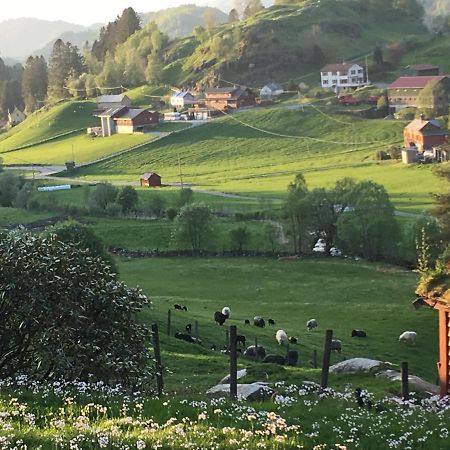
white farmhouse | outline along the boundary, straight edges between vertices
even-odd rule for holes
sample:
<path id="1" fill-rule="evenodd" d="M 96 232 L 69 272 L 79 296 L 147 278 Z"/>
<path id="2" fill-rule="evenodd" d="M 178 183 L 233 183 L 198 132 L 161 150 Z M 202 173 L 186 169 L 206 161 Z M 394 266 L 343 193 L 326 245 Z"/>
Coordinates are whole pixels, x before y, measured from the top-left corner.
<path id="1" fill-rule="evenodd" d="M 332 89 L 336 91 L 343 88 L 353 88 L 362 86 L 366 84 L 365 79 L 364 69 L 357 64 L 351 63 L 343 63 L 341 64 L 328 64 L 321 69 L 321 87 L 327 89 Z"/>
<path id="2" fill-rule="evenodd" d="M 194 97 L 190 92 L 186 91 L 179 91 L 181 92 L 177 92 L 171 96 L 170 101 L 171 106 L 175 107 L 176 108 L 184 108 L 192 105 L 196 102 Z"/>
<path id="3" fill-rule="evenodd" d="M 261 100 L 271 100 L 280 96 L 280 95 L 284 93 L 284 89 L 279 85 L 274 83 L 270 83 L 266 85 L 260 90 L 260 96 Z"/>

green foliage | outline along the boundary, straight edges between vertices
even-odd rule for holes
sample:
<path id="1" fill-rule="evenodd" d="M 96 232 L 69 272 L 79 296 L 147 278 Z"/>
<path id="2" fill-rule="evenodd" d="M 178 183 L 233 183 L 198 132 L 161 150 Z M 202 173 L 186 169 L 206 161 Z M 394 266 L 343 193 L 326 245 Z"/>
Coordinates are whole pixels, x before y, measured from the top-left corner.
<path id="1" fill-rule="evenodd" d="M 420 108 L 426 108 L 432 110 L 436 114 L 444 114 L 448 113 L 448 107 L 449 103 L 448 92 L 444 88 L 440 82 L 436 81 L 430 81 L 425 87 L 419 94 L 417 98 L 417 106 Z"/>
<path id="2" fill-rule="evenodd" d="M 229 232 L 230 241 L 232 250 L 236 251 L 240 254 L 242 254 L 244 247 L 250 242 L 251 235 L 248 229 L 244 226 L 240 226 L 232 229 Z"/>
<path id="3" fill-rule="evenodd" d="M 178 213 L 175 223 L 174 236 L 178 243 L 189 245 L 194 253 L 197 253 L 205 249 L 212 239 L 214 235 L 214 220 L 210 207 L 202 203 L 194 204 L 196 203 L 183 206 Z"/>
<path id="4" fill-rule="evenodd" d="M 114 203 L 117 197 L 118 193 L 118 189 L 111 184 L 107 183 L 100 183 L 90 192 L 89 203 L 91 207 L 97 210 L 105 210 L 108 204 Z"/>
<path id="5" fill-rule="evenodd" d="M 121 207 L 124 214 L 135 208 L 137 204 L 138 200 L 138 196 L 136 191 L 133 187 L 129 186 L 125 186 L 121 188 L 117 195 L 116 201 Z"/>
<path id="6" fill-rule="evenodd" d="M 43 56 L 37 57 L 30 56 L 27 60 L 24 70 L 22 80 L 22 94 L 24 99 L 25 107 L 29 114 L 42 106 L 47 96 L 48 82 L 48 77 L 47 64 Z"/>
<path id="7" fill-rule="evenodd" d="M 192 202 L 194 197 L 194 193 L 192 189 L 190 188 L 184 188 L 179 191 L 179 196 L 178 205 L 181 207 Z"/>
<path id="8" fill-rule="evenodd" d="M 447 190 L 441 189 L 439 193 L 435 195 L 435 206 L 433 210 L 433 214 L 437 219 L 442 230 L 442 237 L 445 244 L 450 244 L 450 192 L 447 184 Z M 435 170 L 435 174 L 445 181 L 450 182 L 450 168 L 448 164 L 446 164 L 441 166 Z"/>
<path id="9" fill-rule="evenodd" d="M 8 207 L 12 206 L 16 198 L 22 183 L 21 178 L 15 174 L 9 171 L 4 171 L 0 173 L 0 206 L 4 207 Z"/>
<path id="10" fill-rule="evenodd" d="M 140 291 L 127 289 L 124 284 L 116 282 L 106 263 L 73 245 L 60 242 L 54 237 L 43 237 L 21 232 L 13 232 L 0 235 L 0 308 L 4 314 L 0 327 L 0 378 L 25 373 L 32 377 L 49 379 L 58 378 L 103 381 L 109 383 L 121 383 L 132 388 L 139 386 L 150 376 L 150 356 L 147 346 L 149 335 L 148 328 L 137 323 L 136 314 L 150 302 Z"/>

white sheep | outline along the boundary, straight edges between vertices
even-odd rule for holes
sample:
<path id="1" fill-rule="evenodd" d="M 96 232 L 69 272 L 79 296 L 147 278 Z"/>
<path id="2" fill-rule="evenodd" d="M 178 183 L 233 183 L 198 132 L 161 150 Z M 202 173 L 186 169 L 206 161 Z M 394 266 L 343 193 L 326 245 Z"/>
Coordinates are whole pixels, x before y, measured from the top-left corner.
<path id="1" fill-rule="evenodd" d="M 414 344 L 416 340 L 417 336 L 417 333 L 413 331 L 404 331 L 399 337 L 399 341 L 402 342 L 409 344 Z"/>
<path id="2" fill-rule="evenodd" d="M 276 339 L 278 343 L 279 344 L 281 345 L 287 342 L 288 341 L 288 337 L 287 333 L 283 330 L 278 330 L 276 333 Z"/>
<path id="3" fill-rule="evenodd" d="M 228 307 L 224 307 L 222 310 L 222 314 L 226 316 L 228 317 L 226 318 L 230 318 L 231 313 L 231 309 Z"/>
<path id="4" fill-rule="evenodd" d="M 308 320 L 306 325 L 309 332 L 310 331 L 314 329 L 317 328 L 318 324 L 316 320 L 317 319 L 311 319 L 309 320 Z"/>

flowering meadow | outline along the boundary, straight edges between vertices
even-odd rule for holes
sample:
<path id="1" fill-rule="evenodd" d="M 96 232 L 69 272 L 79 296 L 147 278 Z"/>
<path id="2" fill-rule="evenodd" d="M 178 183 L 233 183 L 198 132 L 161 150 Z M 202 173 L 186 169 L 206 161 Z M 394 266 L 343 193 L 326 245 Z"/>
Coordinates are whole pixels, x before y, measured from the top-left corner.
<path id="1" fill-rule="evenodd" d="M 145 396 L 138 392 L 132 394 L 123 392 L 119 386 L 113 388 L 100 383 L 95 384 L 54 382 L 50 385 L 30 383 L 23 378 L 1 382 L 0 387 L 0 450 L 57 449 L 81 450 L 88 449 L 237 449 L 313 449 L 317 450 L 372 449 L 448 449 L 450 426 L 450 399 L 433 398 L 404 402 L 395 397 L 374 399 L 369 392 L 364 392 L 366 406 L 359 407 L 355 400 L 353 388 L 349 387 L 342 392 L 321 389 L 314 383 L 295 385 L 276 384 L 276 393 L 272 401 L 263 403 L 233 402 L 225 398 L 207 398 L 193 395 L 191 399 L 168 395 L 159 399 Z"/>

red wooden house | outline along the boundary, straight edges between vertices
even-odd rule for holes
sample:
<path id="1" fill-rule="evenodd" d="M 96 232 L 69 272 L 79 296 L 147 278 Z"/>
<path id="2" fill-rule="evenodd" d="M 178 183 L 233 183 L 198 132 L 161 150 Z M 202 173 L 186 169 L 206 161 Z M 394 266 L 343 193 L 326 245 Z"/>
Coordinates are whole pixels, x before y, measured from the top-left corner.
<path id="1" fill-rule="evenodd" d="M 160 187 L 161 185 L 161 176 L 155 173 L 151 172 L 147 173 L 144 173 L 140 178 L 140 186 L 142 187 L 146 186 L 147 187 Z"/>
<path id="2" fill-rule="evenodd" d="M 205 90 L 205 104 L 206 106 L 215 110 L 219 110 L 236 109 L 256 105 L 256 96 L 250 89 L 237 87 L 226 87 L 222 88 L 210 88 Z"/>
<path id="3" fill-rule="evenodd" d="M 448 143 L 450 132 L 440 126 L 439 122 L 432 120 L 424 120 L 423 115 L 420 120 L 419 118 L 414 120 L 404 128 L 404 144 L 405 148 L 415 147 L 420 151 L 422 151 Z"/>

